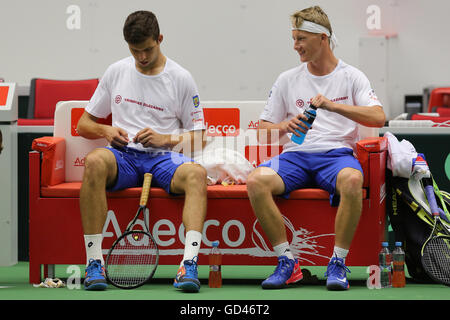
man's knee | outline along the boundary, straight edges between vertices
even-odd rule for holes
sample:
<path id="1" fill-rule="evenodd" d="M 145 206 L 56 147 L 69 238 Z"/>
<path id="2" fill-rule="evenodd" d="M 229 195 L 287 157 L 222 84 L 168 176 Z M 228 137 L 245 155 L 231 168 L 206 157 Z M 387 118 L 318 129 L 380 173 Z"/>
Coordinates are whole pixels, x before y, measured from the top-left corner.
<path id="1" fill-rule="evenodd" d="M 173 189 L 177 190 L 181 189 L 185 191 L 188 188 L 194 188 L 203 190 L 206 190 L 207 184 L 207 173 L 205 168 L 198 164 L 194 163 L 184 163 L 176 170 L 172 184 Z"/>
<path id="2" fill-rule="evenodd" d="M 279 193 L 283 190 L 278 190 L 281 188 L 280 181 L 281 179 L 272 169 L 264 167 L 259 167 L 250 173 L 247 179 L 246 185 L 249 197 L 254 197 L 269 194 L 275 193 Z"/>
<path id="3" fill-rule="evenodd" d="M 347 168 L 340 171 L 338 175 L 338 180 L 337 184 L 338 190 L 341 195 L 358 196 L 362 193 L 363 177 L 362 173 L 358 170 L 350 168 Z"/>
<path id="4" fill-rule="evenodd" d="M 106 171 L 106 164 L 103 157 L 97 152 L 90 152 L 85 158 L 85 172 L 88 173 L 99 173 L 105 171 Z"/>
<path id="5" fill-rule="evenodd" d="M 107 179 L 109 176 L 113 176 L 115 169 L 115 158 L 113 154 L 109 151 L 105 149 L 96 149 L 88 154 L 85 158 L 85 162 L 84 179 L 96 179 L 103 178 Z"/>
<path id="6" fill-rule="evenodd" d="M 246 183 L 248 192 L 252 194 L 253 194 L 260 189 L 261 185 L 263 184 L 262 181 L 261 175 L 258 171 L 258 169 L 256 169 L 250 173 L 247 178 L 247 182 Z"/>
<path id="7" fill-rule="evenodd" d="M 204 182 L 206 185 L 207 174 L 206 169 L 200 165 L 195 163 L 186 163 L 185 178 L 188 182 L 199 182 L 203 184 Z"/>

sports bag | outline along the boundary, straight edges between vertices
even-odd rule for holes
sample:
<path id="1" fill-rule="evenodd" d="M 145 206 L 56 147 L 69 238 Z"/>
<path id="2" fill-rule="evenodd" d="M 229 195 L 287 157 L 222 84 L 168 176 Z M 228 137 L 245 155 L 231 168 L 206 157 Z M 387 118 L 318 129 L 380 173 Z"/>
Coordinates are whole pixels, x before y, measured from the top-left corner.
<path id="1" fill-rule="evenodd" d="M 413 178 L 394 177 L 391 171 L 387 169 L 387 199 L 386 208 L 391 225 L 395 235 L 395 241 L 402 241 L 405 253 L 405 262 L 409 274 L 414 281 L 422 283 L 433 283 L 433 280 L 427 275 L 422 266 L 421 261 L 421 250 L 424 243 L 429 236 L 433 225 L 433 218 L 420 180 Z M 438 206 L 442 209 L 443 215 L 440 215 L 444 222 L 448 222 L 450 217 L 449 211 L 450 207 L 450 194 L 439 189 L 431 174 Z M 450 223 L 445 224 L 450 228 Z"/>

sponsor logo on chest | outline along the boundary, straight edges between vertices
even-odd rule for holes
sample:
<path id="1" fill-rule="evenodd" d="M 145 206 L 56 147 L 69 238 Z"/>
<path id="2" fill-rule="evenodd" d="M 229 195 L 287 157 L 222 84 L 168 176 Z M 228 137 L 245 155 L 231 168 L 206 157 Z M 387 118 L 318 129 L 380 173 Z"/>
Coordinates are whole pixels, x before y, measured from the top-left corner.
<path id="1" fill-rule="evenodd" d="M 114 101 L 116 104 L 120 104 L 123 102 L 125 102 L 143 107 L 143 108 L 147 108 L 152 109 L 158 111 L 163 111 L 166 109 L 165 108 L 160 106 L 156 106 L 152 104 L 137 100 L 129 98 L 124 98 L 120 95 L 116 95 L 114 99 Z"/>

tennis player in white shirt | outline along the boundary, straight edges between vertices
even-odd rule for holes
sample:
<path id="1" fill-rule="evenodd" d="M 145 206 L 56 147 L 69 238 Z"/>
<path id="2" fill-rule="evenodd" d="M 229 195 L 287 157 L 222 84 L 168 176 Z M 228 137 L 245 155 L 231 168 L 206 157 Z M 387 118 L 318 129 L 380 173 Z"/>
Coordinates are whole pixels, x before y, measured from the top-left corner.
<path id="1" fill-rule="evenodd" d="M 104 290 L 107 286 L 104 273 L 102 249 L 102 231 L 107 215 L 106 191 L 114 191 L 142 185 L 144 173 L 149 172 L 153 174 L 152 185 L 164 188 L 169 194 L 185 194 L 185 202 L 182 219 L 186 230 L 186 238 L 184 256 L 174 282 L 174 287 L 191 292 L 198 292 L 200 288 L 197 272 L 197 262 L 206 210 L 206 192 L 207 182 L 205 169 L 182 154 L 173 152 L 174 147 L 185 146 L 190 148 L 194 146 L 194 138 L 201 142 L 204 129 L 204 120 L 197 87 L 190 73 L 174 61 L 164 55 L 161 50 L 162 37 L 156 16 L 150 11 L 138 11 L 127 16 L 122 33 L 132 55 L 112 64 L 108 67 L 78 124 L 77 130 L 80 135 L 89 139 L 105 138 L 109 143 L 108 147 L 95 149 L 86 156 L 84 173 L 80 195 L 80 208 L 86 249 L 87 263 L 84 287 L 88 290 Z M 105 118 L 112 113 L 112 126 L 96 123 L 98 118 Z"/>
<path id="2" fill-rule="evenodd" d="M 353 150 L 358 135 L 357 124 L 373 127 L 380 127 L 384 125 L 385 117 L 381 104 L 371 87 L 369 81 L 362 72 L 335 57 L 333 50 L 337 41 L 328 18 L 320 7 L 314 6 L 295 13 L 291 16 L 293 45 L 300 57 L 300 65 L 281 74 L 273 86 L 266 105 L 260 117 L 259 138 L 265 141 L 278 137 L 298 135 L 295 129 L 307 133 L 304 142 L 300 145 L 290 141 L 284 145 L 282 154 L 261 165 L 250 174 L 247 181 L 248 194 L 254 211 L 278 258 L 278 266 L 273 274 L 262 282 L 262 287 L 266 289 L 285 287 L 302 279 L 299 259 L 294 257 L 288 243 L 282 215 L 274 201 L 273 194 L 288 198 L 290 192 L 296 189 L 308 187 L 319 187 L 329 192 L 331 206 L 338 206 L 335 222 L 335 244 L 332 256 L 327 269 L 327 289 L 332 290 L 347 290 L 349 286 L 346 275 L 349 271 L 344 263 L 361 214 L 363 173 L 360 165 L 353 155 Z M 311 128 L 308 130 L 299 119 L 307 120 L 303 112 L 310 103 L 317 107 L 317 116 Z"/>

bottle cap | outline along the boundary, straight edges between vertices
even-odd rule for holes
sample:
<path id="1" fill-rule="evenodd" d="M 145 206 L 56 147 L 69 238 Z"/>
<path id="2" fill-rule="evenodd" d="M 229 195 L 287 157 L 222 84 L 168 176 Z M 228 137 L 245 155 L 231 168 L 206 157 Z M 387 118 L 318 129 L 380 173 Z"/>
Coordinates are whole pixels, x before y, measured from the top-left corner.
<path id="1" fill-rule="evenodd" d="M 382 247 L 388 247 L 388 242 L 383 242 L 381 243 Z"/>
<path id="2" fill-rule="evenodd" d="M 402 246 L 402 242 L 398 241 L 399 242 L 395 242 L 395 246 L 400 247 Z"/>
<path id="3" fill-rule="evenodd" d="M 217 241 L 213 241 L 212 244 L 213 247 L 218 247 L 219 245 L 219 241 L 215 240 Z"/>

